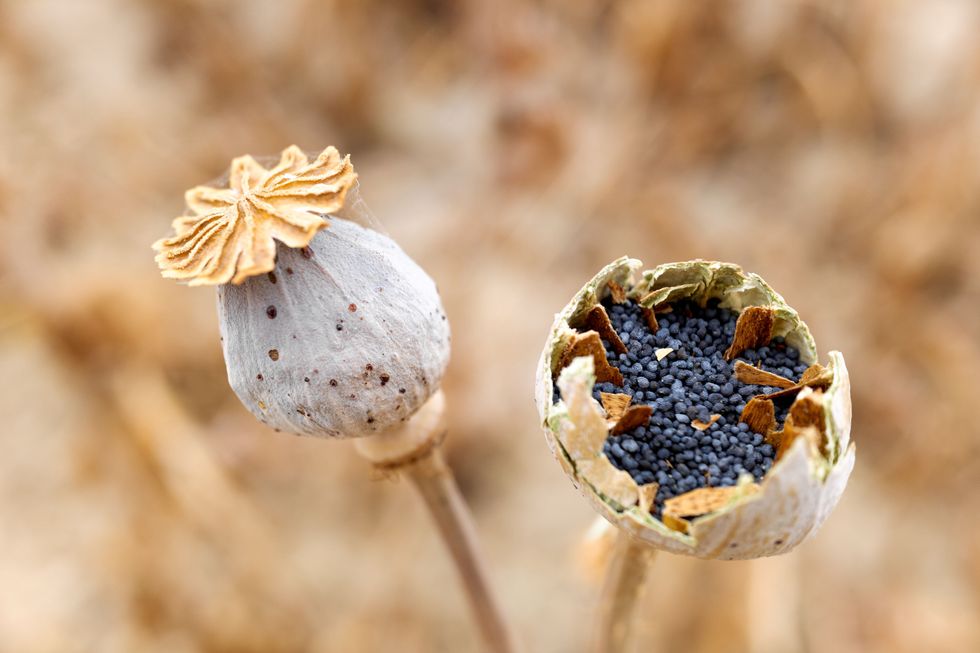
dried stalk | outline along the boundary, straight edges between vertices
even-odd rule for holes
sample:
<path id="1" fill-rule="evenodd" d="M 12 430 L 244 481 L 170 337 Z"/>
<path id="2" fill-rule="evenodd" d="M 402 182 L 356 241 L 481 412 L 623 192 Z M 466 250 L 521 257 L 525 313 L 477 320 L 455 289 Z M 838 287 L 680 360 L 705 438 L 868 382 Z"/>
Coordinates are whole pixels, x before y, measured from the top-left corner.
<path id="1" fill-rule="evenodd" d="M 358 441 L 357 450 L 381 471 L 390 473 L 401 472 L 409 478 L 425 502 L 454 561 L 475 618 L 489 651 L 496 653 L 513 653 L 518 650 L 514 634 L 505 621 L 502 610 L 493 595 L 472 517 L 439 448 L 445 435 L 443 394 L 439 391 L 403 427 Z"/>
<path id="2" fill-rule="evenodd" d="M 598 621 L 594 646 L 595 653 L 621 653 L 625 651 L 629 641 L 635 604 L 641 595 L 647 571 L 656 549 L 634 540 L 625 533 L 619 532 L 600 597 Z"/>

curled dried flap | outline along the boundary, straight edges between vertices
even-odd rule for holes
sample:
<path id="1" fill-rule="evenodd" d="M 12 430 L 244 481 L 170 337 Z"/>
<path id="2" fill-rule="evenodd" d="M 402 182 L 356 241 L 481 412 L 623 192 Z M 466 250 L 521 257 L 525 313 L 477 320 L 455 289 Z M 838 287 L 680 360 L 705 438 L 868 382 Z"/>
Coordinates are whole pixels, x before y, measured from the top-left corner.
<path id="1" fill-rule="evenodd" d="M 751 385 L 757 385 L 782 388 L 789 388 L 795 386 L 796 383 L 779 375 L 767 371 L 755 366 L 748 364 L 741 360 L 737 360 L 734 365 L 734 372 L 736 377 L 740 382 Z"/>
<path id="2" fill-rule="evenodd" d="M 630 395 L 618 393 L 610 393 L 600 392 L 600 400 L 605 411 L 608 419 L 615 423 L 624 415 L 632 400 Z"/>
<path id="3" fill-rule="evenodd" d="M 622 285 L 621 285 L 614 280 L 607 281 L 607 286 L 611 297 L 614 303 L 619 304 L 625 303 L 627 298 L 626 292 Z"/>
<path id="4" fill-rule="evenodd" d="M 830 386 L 833 381 L 833 372 L 829 369 L 817 363 L 815 363 L 806 369 L 802 375 L 799 383 L 801 386 L 820 387 L 825 388 Z"/>
<path id="5" fill-rule="evenodd" d="M 593 360 L 596 378 L 600 382 L 610 382 L 618 386 L 623 386 L 624 380 L 621 371 L 609 364 L 606 354 L 599 335 L 596 331 L 589 331 L 582 334 L 576 333 L 567 344 L 559 364 L 559 370 L 563 369 L 569 365 L 573 359 L 583 356 L 590 356 Z"/>
<path id="6" fill-rule="evenodd" d="M 587 313 L 584 326 L 591 330 L 595 331 L 599 334 L 601 338 L 609 342 L 615 351 L 619 354 L 624 354 L 628 351 L 626 346 L 622 341 L 620 337 L 613 327 L 609 317 L 605 309 L 602 305 L 596 305 Z"/>
<path id="7" fill-rule="evenodd" d="M 644 426 L 648 423 L 654 409 L 648 405 L 636 405 L 628 408 L 612 428 L 611 435 L 617 435 L 632 430 L 640 426 Z"/>
<path id="8" fill-rule="evenodd" d="M 824 430 L 825 418 L 821 391 L 810 388 L 802 390 L 790 409 L 780 436 L 776 453 L 776 460 L 780 459 L 789 449 L 798 437 L 802 435 L 809 435 L 809 442 L 817 446 L 819 451 L 825 449 L 825 434 Z"/>
<path id="9" fill-rule="evenodd" d="M 757 396 L 750 399 L 743 410 L 739 420 L 746 423 L 752 431 L 767 436 L 774 430 L 776 425 L 775 416 L 775 408 L 773 402 L 765 396 Z"/>
<path id="10" fill-rule="evenodd" d="M 156 241 L 152 246 L 158 253 L 155 259 L 164 277 L 188 281 L 190 285 L 238 284 L 249 277 L 272 271 L 275 266 L 277 240 L 292 248 L 305 247 L 320 229 L 330 224 L 321 214 L 335 213 L 343 207 L 347 194 L 358 178 L 348 157 L 341 157 L 336 148 L 328 147 L 311 163 L 299 147 L 291 146 L 282 151 L 279 164 L 268 170 L 248 155 L 234 159 L 229 170 L 228 188 L 199 186 L 186 192 L 185 199 L 191 214 L 176 218 L 172 224 L 176 235 Z"/>
<path id="11" fill-rule="evenodd" d="M 719 420 L 721 416 L 718 414 L 711 414 L 708 421 L 704 422 L 698 419 L 693 420 L 691 423 L 692 427 L 700 431 L 704 431 L 708 429 L 713 424 Z"/>
<path id="12" fill-rule="evenodd" d="M 796 396 L 803 388 L 808 387 L 816 389 L 825 389 L 829 386 L 833 379 L 833 371 L 819 364 L 812 364 L 803 374 L 799 382 L 767 395 L 759 395 L 773 401 L 779 401 Z"/>
<path id="13" fill-rule="evenodd" d="M 659 326 L 654 309 L 643 306 L 641 306 L 641 312 L 651 333 L 657 333 Z"/>
<path id="14" fill-rule="evenodd" d="M 652 483 L 639 486 L 638 505 L 641 511 L 645 514 L 650 512 L 654 504 L 659 487 L 659 483 Z"/>
<path id="15" fill-rule="evenodd" d="M 740 313 L 737 320 L 733 342 L 724 354 L 725 359 L 730 361 L 747 349 L 760 347 L 770 343 L 774 324 L 775 313 L 772 309 L 758 306 L 748 306 Z"/>

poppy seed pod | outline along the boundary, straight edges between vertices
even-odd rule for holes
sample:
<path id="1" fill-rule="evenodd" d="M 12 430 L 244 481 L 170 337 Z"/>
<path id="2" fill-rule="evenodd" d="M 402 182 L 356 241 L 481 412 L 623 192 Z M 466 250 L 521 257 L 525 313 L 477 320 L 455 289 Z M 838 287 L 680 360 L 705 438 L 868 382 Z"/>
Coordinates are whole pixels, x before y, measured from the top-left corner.
<path id="1" fill-rule="evenodd" d="M 828 365 L 819 365 L 812 335 L 796 313 L 763 279 L 732 264 L 700 261 L 665 264 L 637 275 L 641 262 L 623 257 L 604 268 L 557 314 L 537 370 L 536 399 L 548 443 L 563 469 L 601 515 L 635 539 L 662 550 L 704 558 L 745 559 L 788 552 L 818 529 L 839 500 L 854 463 L 856 449 L 850 439 L 851 408 L 849 379 L 842 354 L 830 351 Z"/>
<path id="2" fill-rule="evenodd" d="M 305 249 L 297 250 L 280 245 L 276 269 L 269 274 L 250 278 L 240 285 L 225 285 L 218 288 L 218 311 L 230 384 L 243 404 L 264 423 L 288 432 L 333 437 L 356 437 L 386 430 L 410 417 L 438 388 L 449 357 L 449 328 L 434 282 L 391 239 L 349 221 L 334 218 L 329 228 L 319 232 Z"/>
<path id="3" fill-rule="evenodd" d="M 231 386 L 244 405 L 263 422 L 281 431 L 326 437 L 356 437 L 384 431 L 405 421 L 438 390 L 449 356 L 449 326 L 434 282 L 393 240 L 375 230 L 339 216 L 354 217 L 345 205 L 357 179 L 350 162 L 330 146 L 312 161 L 295 145 L 284 150 L 278 163 L 267 169 L 249 155 L 233 160 L 226 188 L 203 186 L 188 191 L 186 198 L 191 214 L 174 220 L 175 235 L 154 244 L 163 275 L 198 285 L 218 285 L 218 310 L 223 351 Z"/>

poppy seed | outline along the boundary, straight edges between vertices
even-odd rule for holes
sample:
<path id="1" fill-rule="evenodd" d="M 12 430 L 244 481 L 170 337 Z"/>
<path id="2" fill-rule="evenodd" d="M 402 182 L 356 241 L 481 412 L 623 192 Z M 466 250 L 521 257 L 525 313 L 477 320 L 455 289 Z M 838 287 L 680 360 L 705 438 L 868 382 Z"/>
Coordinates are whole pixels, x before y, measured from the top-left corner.
<path id="1" fill-rule="evenodd" d="M 648 424 L 608 437 L 603 450 L 614 466 L 628 472 L 638 484 L 659 482 L 653 513 L 659 517 L 665 500 L 697 488 L 735 485 L 740 474 L 747 473 L 759 481 L 773 464 L 775 449 L 738 420 L 748 398 L 766 392 L 764 387 L 743 384 L 735 378 L 733 364 L 723 357 L 733 336 L 738 314 L 710 302 L 703 308 L 691 302 L 674 303 L 672 311 L 657 315 L 659 330 L 651 333 L 639 305 L 631 301 L 604 304 L 613 328 L 628 350 L 618 355 L 610 343 L 603 341 L 609 362 L 623 374 L 624 384 L 621 388 L 609 383 L 597 383 L 592 393 L 598 401 L 600 392 L 630 394 L 633 404 L 649 404 L 655 411 Z M 739 357 L 766 370 L 797 380 L 805 369 L 797 350 L 778 337 L 767 346 L 746 350 Z M 674 349 L 658 361 L 653 344 Z M 785 419 L 786 407 L 777 405 L 777 424 Z M 721 417 L 701 430 L 713 414 Z"/>

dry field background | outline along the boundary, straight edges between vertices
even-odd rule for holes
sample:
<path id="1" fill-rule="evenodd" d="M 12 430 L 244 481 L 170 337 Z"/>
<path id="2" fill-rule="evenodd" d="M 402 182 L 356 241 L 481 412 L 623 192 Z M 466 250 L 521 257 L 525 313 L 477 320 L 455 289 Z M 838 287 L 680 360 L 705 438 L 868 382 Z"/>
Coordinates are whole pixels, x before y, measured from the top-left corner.
<path id="1" fill-rule="evenodd" d="M 593 516 L 549 456 L 532 404 L 533 369 L 552 315 L 601 264 L 626 253 L 650 263 L 699 257 L 735 261 L 767 278 L 808 320 L 821 350 L 841 349 L 852 371 L 858 461 L 849 490 L 821 533 L 789 556 L 746 563 L 711 563 L 663 555 L 656 561 L 640 611 L 639 651 L 910 652 L 980 650 L 980 392 L 980 6 L 971 0 L 654 2 L 287 0 L 236 3 L 230 0 L 0 0 L 0 652 L 414 652 L 479 650 L 461 595 L 425 514 L 405 483 L 375 480 L 349 444 L 274 435 L 249 416 L 226 386 L 211 289 L 181 287 L 158 277 L 149 247 L 180 211 L 182 191 L 219 174 L 233 155 L 335 145 L 353 155 L 367 200 L 390 233 L 439 283 L 454 331 L 453 361 L 444 385 L 452 408 L 449 454 L 478 519 L 496 582 L 529 652 L 583 651 L 597 588 L 576 550 Z"/>

